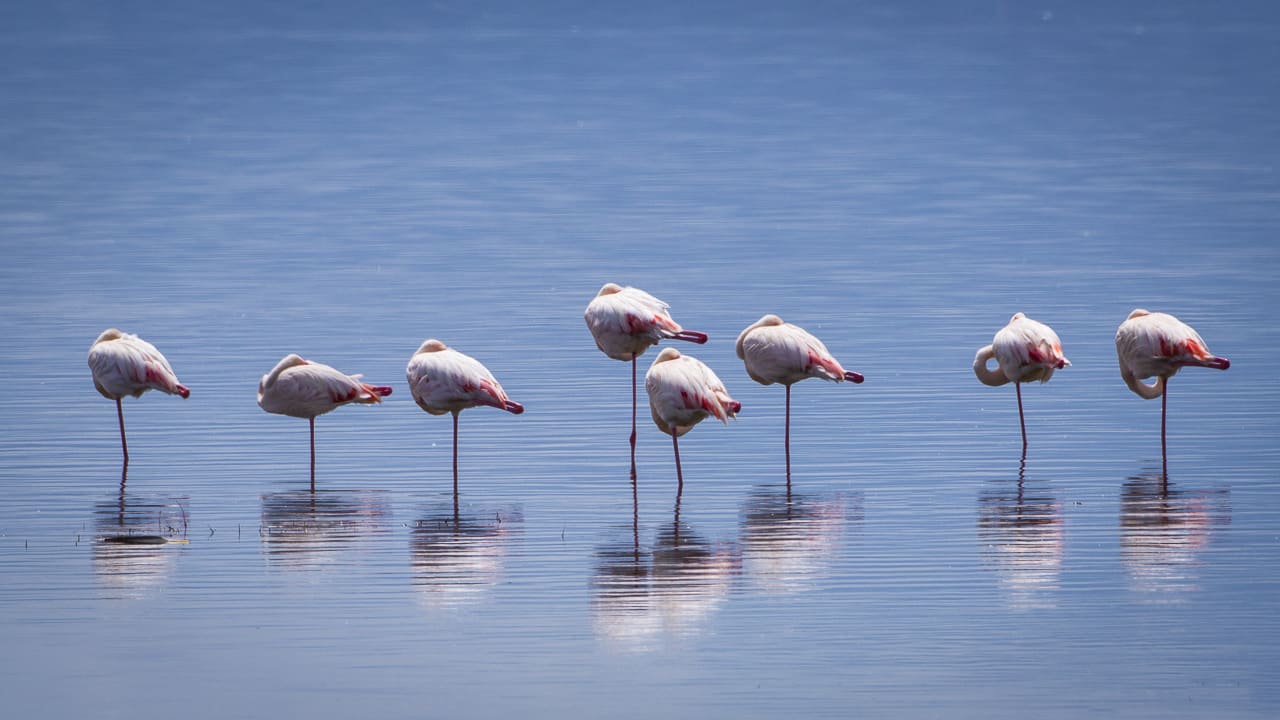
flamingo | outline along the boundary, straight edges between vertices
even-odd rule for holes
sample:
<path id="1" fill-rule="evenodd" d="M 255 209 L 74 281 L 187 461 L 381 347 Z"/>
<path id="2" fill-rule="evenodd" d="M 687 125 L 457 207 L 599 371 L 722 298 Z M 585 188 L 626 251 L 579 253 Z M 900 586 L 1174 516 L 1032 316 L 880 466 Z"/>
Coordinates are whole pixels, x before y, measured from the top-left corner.
<path id="1" fill-rule="evenodd" d="M 786 406 L 784 439 L 787 477 L 790 481 L 790 426 L 791 384 L 812 377 L 837 382 L 847 380 L 857 384 L 864 382 L 864 376 L 860 373 L 845 370 L 820 340 L 800 327 L 783 321 L 778 315 L 768 314 L 742 331 L 736 342 L 736 355 L 744 361 L 748 375 L 757 382 L 764 385 L 780 383 L 786 387 Z"/>
<path id="2" fill-rule="evenodd" d="M 1119 327 L 1115 339 L 1121 376 L 1130 389 L 1144 399 L 1161 398 L 1161 433 L 1162 465 L 1167 467 L 1166 440 L 1167 381 L 1184 366 L 1198 366 L 1224 370 L 1230 368 L 1230 361 L 1226 358 L 1214 356 L 1209 351 L 1205 342 L 1195 330 L 1171 315 L 1136 308 Z M 1148 385 L 1140 380 L 1156 376 L 1155 383 Z"/>
<path id="3" fill-rule="evenodd" d="M 92 373 L 95 387 L 101 395 L 116 402 L 123 457 L 123 468 L 127 472 L 129 458 L 122 409 L 122 398 L 127 395 L 138 397 L 153 389 L 187 398 L 190 394 L 189 389 L 180 383 L 168 361 L 153 345 L 133 334 L 111 328 L 102 332 L 89 349 L 87 361 Z"/>
<path id="4" fill-rule="evenodd" d="M 684 329 L 670 316 L 668 304 L 644 291 L 633 287 L 623 287 L 613 283 L 606 283 L 587 307 L 584 315 L 586 323 L 599 349 L 612 359 L 632 362 L 632 387 L 631 478 L 636 479 L 635 453 L 636 449 L 637 367 L 636 358 L 648 348 L 663 339 L 677 339 L 704 345 L 708 338 L 705 333 Z"/>
<path id="5" fill-rule="evenodd" d="M 999 386 L 1014 381 L 1017 398 L 1024 457 L 1027 447 L 1027 439 L 1020 387 L 1023 382 L 1035 381 L 1048 382 L 1055 371 L 1071 364 L 1064 354 L 1059 337 L 1049 326 L 1031 319 L 1019 312 L 1014 314 L 1007 325 L 995 334 L 992 344 L 979 349 L 975 356 L 973 370 L 980 381 L 987 386 Z M 988 369 L 988 361 L 993 357 L 997 360 L 998 370 Z"/>
<path id="6" fill-rule="evenodd" d="M 678 480 L 678 497 L 682 493 L 683 483 L 677 438 L 691 430 L 700 421 L 713 416 L 725 423 L 741 411 L 741 404 L 730 397 L 722 382 L 710 368 L 693 356 L 683 356 L 676 348 L 667 347 L 661 351 L 646 373 L 645 380 L 653 419 L 658 428 L 672 437 Z"/>
<path id="7" fill-rule="evenodd" d="M 258 390 L 258 403 L 266 412 L 308 419 L 310 432 L 311 492 L 315 492 L 315 417 L 350 403 L 372 404 L 381 402 L 381 398 L 392 393 L 392 387 L 370 385 L 360 381 L 361 375 L 348 375 L 328 365 L 306 360 L 292 352 L 281 359 L 269 373 L 261 378 Z"/>
<path id="8" fill-rule="evenodd" d="M 453 476 L 455 498 L 458 491 L 458 416 L 463 409 L 480 406 L 491 406 L 517 415 L 525 412 L 522 405 L 509 399 L 505 391 L 489 370 L 476 359 L 452 349 L 437 339 L 427 339 L 410 359 L 406 369 L 406 374 L 412 396 L 422 409 L 433 415 L 453 414 Z"/>

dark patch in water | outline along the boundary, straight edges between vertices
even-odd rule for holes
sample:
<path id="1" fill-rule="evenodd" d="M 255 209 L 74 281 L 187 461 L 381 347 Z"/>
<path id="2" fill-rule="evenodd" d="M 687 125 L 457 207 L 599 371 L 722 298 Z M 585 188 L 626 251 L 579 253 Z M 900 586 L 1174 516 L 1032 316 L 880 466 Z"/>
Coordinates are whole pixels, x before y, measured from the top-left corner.
<path id="1" fill-rule="evenodd" d="M 168 538 L 158 535 L 116 535 L 102 538 L 102 542 L 106 543 L 132 545 L 160 545 L 169 543 Z"/>

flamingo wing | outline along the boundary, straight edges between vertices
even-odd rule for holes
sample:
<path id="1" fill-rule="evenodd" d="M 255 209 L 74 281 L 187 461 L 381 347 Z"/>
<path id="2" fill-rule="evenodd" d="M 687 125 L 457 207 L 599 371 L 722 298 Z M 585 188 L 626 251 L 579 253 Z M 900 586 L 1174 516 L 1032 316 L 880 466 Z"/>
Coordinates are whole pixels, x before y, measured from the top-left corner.
<path id="1" fill-rule="evenodd" d="M 484 365 L 470 356 L 450 349 L 437 352 L 418 354 L 411 360 L 408 371 L 411 393 L 420 406 L 435 415 L 481 405 L 507 409 L 509 399 L 501 385 Z"/>
<path id="2" fill-rule="evenodd" d="M 1055 370 L 1070 364 L 1063 352 L 1061 342 L 1055 332 L 1046 325 L 1019 314 L 997 333 L 993 341 L 993 348 L 1002 371 L 1013 381 L 1037 380 L 1047 383 Z"/>
<path id="3" fill-rule="evenodd" d="M 631 360 L 631 354 L 637 354 L 665 337 L 672 337 L 683 329 L 672 318 L 667 304 L 646 292 L 633 287 L 628 287 L 611 295 L 596 296 L 586 308 L 586 322 L 596 343 L 605 354 L 623 360 Z"/>
<path id="4" fill-rule="evenodd" d="M 319 415 L 351 402 L 380 402 L 380 397 L 368 391 L 359 380 L 360 376 L 349 376 L 332 367 L 320 363 L 311 362 L 289 368 L 280 375 L 273 388 L 274 393 L 287 405 L 298 410 L 301 417 Z"/>
<path id="5" fill-rule="evenodd" d="M 170 394 L 178 394 L 186 397 L 189 393 L 186 387 L 180 384 L 175 372 L 163 354 L 150 343 L 135 337 L 130 339 L 129 345 L 137 345 L 137 351 L 142 355 L 142 369 L 144 382 L 150 386 Z"/>
<path id="6" fill-rule="evenodd" d="M 756 381 L 766 385 L 776 383 L 790 384 L 808 377 L 817 377 L 838 382 L 844 379 L 845 371 L 819 339 L 798 326 L 786 324 L 774 326 L 762 326 L 751 331 L 742 339 L 742 352 L 748 373 Z"/>
<path id="7" fill-rule="evenodd" d="M 669 361 L 655 364 L 646 375 L 646 386 L 656 418 L 660 416 L 669 426 L 690 427 L 709 416 L 713 416 L 725 422 L 736 413 L 740 405 L 729 396 L 723 384 L 710 368 L 695 358 L 685 356 Z"/>
<path id="8" fill-rule="evenodd" d="M 128 395 L 139 396 L 148 390 L 155 389 L 171 394 L 188 395 L 187 389 L 181 385 L 167 360 L 153 345 L 133 335 L 125 335 L 117 339 L 97 343 L 90 349 L 88 360 L 97 388 L 101 394 L 112 399 Z"/>
<path id="9" fill-rule="evenodd" d="M 1139 379 L 1161 375 L 1173 375 L 1179 366 L 1178 360 L 1196 356 L 1189 346 L 1207 352 L 1195 331 L 1171 316 L 1161 313 L 1151 313 L 1129 318 L 1117 330 L 1116 345 L 1122 367 Z"/>
<path id="10" fill-rule="evenodd" d="M 134 362 L 142 360 L 117 341 L 108 341 L 95 344 L 89 351 L 88 362 L 97 390 L 105 397 L 113 399 L 134 393 L 139 377 L 143 374 L 134 370 Z"/>

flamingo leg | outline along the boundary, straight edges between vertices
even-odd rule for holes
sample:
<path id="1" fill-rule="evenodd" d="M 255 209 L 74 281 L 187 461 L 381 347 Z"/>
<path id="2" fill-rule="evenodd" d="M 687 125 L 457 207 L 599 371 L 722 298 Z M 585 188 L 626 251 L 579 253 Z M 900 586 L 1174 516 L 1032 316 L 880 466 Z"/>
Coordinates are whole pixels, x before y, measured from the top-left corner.
<path id="1" fill-rule="evenodd" d="M 129 460 L 123 415 L 121 398 L 116 398 L 117 407 L 118 421 L 119 425 L 123 456 L 123 466 L 126 473 Z"/>
<path id="2" fill-rule="evenodd" d="M 453 417 L 453 490 L 455 498 L 458 496 L 458 434 L 459 412 L 456 411 L 452 413 Z"/>
<path id="3" fill-rule="evenodd" d="M 632 360 L 632 399 L 633 403 L 631 419 L 632 421 L 632 426 L 630 438 L 631 458 L 631 467 L 630 474 L 632 482 L 635 483 L 637 479 L 636 458 L 637 430 L 637 361 L 634 354 Z"/>
<path id="4" fill-rule="evenodd" d="M 680 523 L 681 497 L 678 492 L 674 508 L 673 521 L 673 544 L 678 548 L 680 544 Z"/>
<path id="5" fill-rule="evenodd" d="M 1020 387 L 1022 382 L 1016 382 L 1015 386 L 1017 398 L 1022 439 L 1022 445 L 1024 456 L 1028 445 L 1025 424 L 1022 401 Z"/>
<path id="6" fill-rule="evenodd" d="M 791 394 L 791 385 L 787 384 L 785 387 L 786 392 L 784 441 L 785 449 L 786 477 L 788 488 L 790 487 L 791 474 L 790 463 L 790 416 Z"/>
<path id="7" fill-rule="evenodd" d="M 126 507 L 126 479 L 122 475 L 118 505 L 117 518 L 117 523 L 120 528 L 125 528 Z"/>
<path id="8" fill-rule="evenodd" d="M 1168 380 L 1166 379 L 1161 398 L 1162 402 L 1161 411 L 1161 443 L 1162 465 L 1162 475 L 1167 479 L 1167 451 L 1166 436 L 1167 394 Z"/>
<path id="9" fill-rule="evenodd" d="M 675 461 L 677 472 L 678 484 L 677 499 L 681 496 L 683 488 L 683 482 L 681 465 L 678 447 L 678 442 L 676 433 L 673 427 L 671 434 L 673 442 Z"/>
<path id="10" fill-rule="evenodd" d="M 639 519 L 638 498 L 638 489 L 637 484 L 633 482 L 633 562 L 640 563 Z"/>
<path id="11" fill-rule="evenodd" d="M 315 491 L 315 470 L 316 466 L 315 451 L 315 442 L 314 417 L 309 418 L 310 442 L 310 461 L 311 465 L 310 476 L 310 489 L 313 494 Z"/>
<path id="12" fill-rule="evenodd" d="M 455 489 L 453 495 L 453 526 L 455 533 L 459 531 L 460 527 L 460 515 L 459 496 L 457 490 L 457 486 L 455 481 Z"/>

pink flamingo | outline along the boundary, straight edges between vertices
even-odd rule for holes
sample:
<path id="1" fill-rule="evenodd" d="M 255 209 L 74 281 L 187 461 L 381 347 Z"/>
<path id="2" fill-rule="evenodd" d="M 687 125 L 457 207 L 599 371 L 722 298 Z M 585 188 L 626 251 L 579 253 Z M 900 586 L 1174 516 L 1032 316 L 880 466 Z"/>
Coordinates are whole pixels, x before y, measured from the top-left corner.
<path id="1" fill-rule="evenodd" d="M 1153 313 L 1143 309 L 1134 309 L 1119 327 L 1115 338 L 1117 354 L 1122 378 L 1130 389 L 1144 399 L 1161 398 L 1161 433 L 1162 465 L 1167 467 L 1166 434 L 1167 381 L 1184 366 L 1198 366 L 1224 370 L 1230 368 L 1230 361 L 1226 358 L 1214 356 L 1209 351 L 1205 342 L 1195 330 L 1171 315 L 1163 313 Z M 1156 381 L 1151 386 L 1140 381 L 1153 375 Z"/>
<path id="2" fill-rule="evenodd" d="M 648 348 L 663 339 L 676 339 L 702 344 L 708 340 L 706 333 L 684 329 L 669 315 L 669 305 L 644 291 L 633 287 L 623 287 L 613 283 L 606 283 L 586 308 L 584 318 L 599 349 L 612 359 L 632 362 L 632 387 L 631 478 L 636 479 L 635 453 L 636 449 L 637 365 L 636 358 Z"/>
<path id="3" fill-rule="evenodd" d="M 101 333 L 89 349 L 87 361 L 92 373 L 95 387 L 101 395 L 116 402 L 123 457 L 123 466 L 126 472 L 129 460 L 122 407 L 122 397 L 129 395 L 138 397 L 153 389 L 187 398 L 190 394 L 189 389 L 180 383 L 166 358 L 151 344 L 135 335 L 112 328 Z"/>
<path id="4" fill-rule="evenodd" d="M 525 412 L 522 405 L 509 399 L 504 389 L 485 366 L 473 358 L 450 348 L 437 339 L 427 339 L 410 359 L 406 369 L 406 374 L 412 396 L 422 409 L 433 415 L 453 414 L 453 473 L 455 498 L 458 491 L 458 417 L 463 409 L 480 406 L 491 406 L 517 415 Z"/>
<path id="5" fill-rule="evenodd" d="M 392 393 L 392 387 L 372 385 L 360 382 L 361 375 L 348 375 L 330 366 L 306 360 L 295 354 L 288 354 L 269 373 L 261 378 L 258 390 L 258 405 L 267 412 L 308 419 L 310 431 L 311 491 L 315 492 L 315 417 L 350 403 L 372 404 L 381 402 L 381 398 Z"/>
<path id="6" fill-rule="evenodd" d="M 980 381 L 987 386 L 999 386 L 1011 382 L 1015 383 L 1024 456 L 1028 446 L 1020 387 L 1023 382 L 1035 381 L 1048 382 L 1055 371 L 1071 364 L 1064 354 L 1060 339 L 1049 326 L 1031 319 L 1019 312 L 1014 314 L 1007 325 L 995 334 L 992 344 L 979 349 L 974 359 L 973 370 Z M 997 360 L 998 370 L 989 370 L 988 361 L 993 357 Z"/>
<path id="7" fill-rule="evenodd" d="M 678 350 L 668 347 L 661 351 L 648 370 L 645 379 L 653 419 L 658 428 L 672 437 L 678 480 L 678 496 L 682 493 L 683 481 L 677 438 L 691 430 L 700 421 L 713 416 L 727 424 L 728 418 L 733 417 L 741 410 L 741 404 L 730 397 L 722 382 L 708 366 L 691 356 L 683 356 Z"/>
<path id="8" fill-rule="evenodd" d="M 790 427 L 791 384 L 813 377 L 836 382 L 847 380 L 857 384 L 864 382 L 864 376 L 860 373 L 845 370 L 820 340 L 800 327 L 783 321 L 778 315 L 768 314 L 742 331 L 736 342 L 736 354 L 744 362 L 748 375 L 757 382 L 764 385 L 784 383 L 786 399 L 784 439 L 787 477 L 790 481 Z"/>

